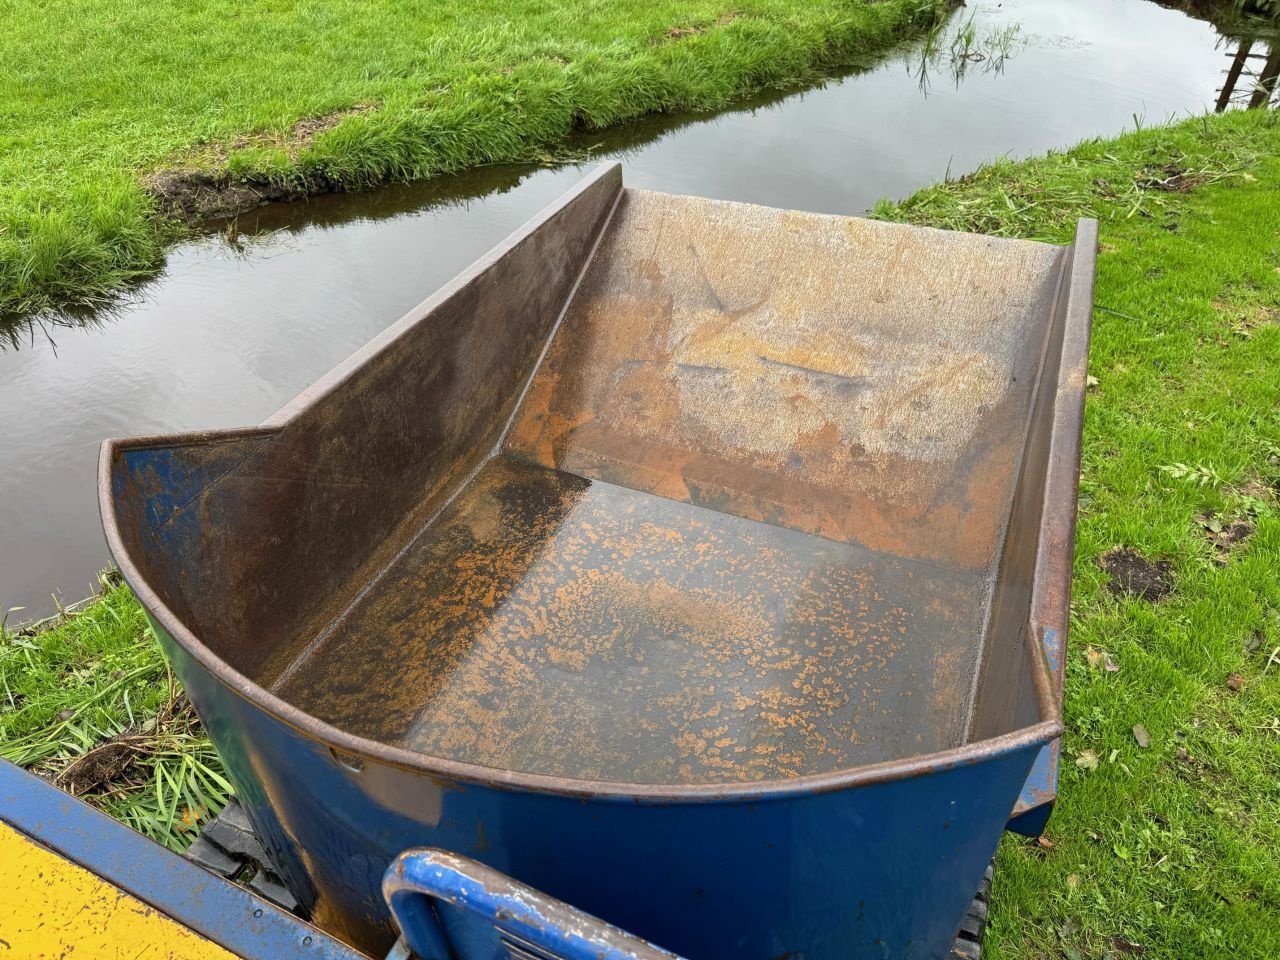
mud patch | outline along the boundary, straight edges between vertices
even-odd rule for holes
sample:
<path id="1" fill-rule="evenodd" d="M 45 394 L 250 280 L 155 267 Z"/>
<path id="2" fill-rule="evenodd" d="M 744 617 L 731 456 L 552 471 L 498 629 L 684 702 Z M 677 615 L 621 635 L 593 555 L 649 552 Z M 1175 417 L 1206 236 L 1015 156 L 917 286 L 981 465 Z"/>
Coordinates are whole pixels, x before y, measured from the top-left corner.
<path id="1" fill-rule="evenodd" d="M 191 170 L 172 170 L 153 175 L 143 185 L 162 214 L 196 225 L 222 219 L 229 219 L 268 203 L 299 200 L 310 196 L 337 191 L 340 187 L 323 174 L 314 174 L 286 182 L 274 181 L 268 178 L 233 178 L 227 173 L 218 174 Z"/>
<path id="2" fill-rule="evenodd" d="M 74 796 L 78 796 L 116 780 L 141 756 L 149 753 L 153 738 L 126 731 L 91 749 L 64 768 L 55 779 L 55 785 Z"/>
<path id="3" fill-rule="evenodd" d="M 1213 558 L 1216 565 L 1224 567 L 1235 550 L 1255 532 L 1255 525 L 1240 518 L 1225 518 L 1212 512 L 1197 515 L 1196 519 L 1213 550 Z"/>
<path id="4" fill-rule="evenodd" d="M 195 224 L 235 217 L 267 203 L 292 201 L 339 190 L 340 186 L 322 173 L 292 176 L 286 179 L 250 175 L 234 177 L 224 171 L 232 154 L 245 149 L 272 148 L 284 150 L 292 161 L 322 133 L 331 129 L 347 118 L 376 110 L 379 104 L 367 103 L 319 116 L 299 119 L 286 132 L 242 137 L 226 144 L 205 145 L 196 149 L 176 168 L 156 173 L 144 180 L 143 186 L 162 214 Z"/>
<path id="5" fill-rule="evenodd" d="M 1172 564 L 1166 560 L 1149 561 L 1137 551 L 1129 547 L 1116 547 L 1098 557 L 1099 566 L 1110 575 L 1109 589 L 1113 594 L 1134 597 L 1151 602 L 1160 602 L 1173 591 Z"/>
<path id="6" fill-rule="evenodd" d="M 1190 171 L 1175 163 L 1169 163 L 1162 166 L 1145 168 L 1135 180 L 1136 185 L 1141 189 L 1173 193 L 1187 193 L 1208 180 L 1206 173 Z"/>

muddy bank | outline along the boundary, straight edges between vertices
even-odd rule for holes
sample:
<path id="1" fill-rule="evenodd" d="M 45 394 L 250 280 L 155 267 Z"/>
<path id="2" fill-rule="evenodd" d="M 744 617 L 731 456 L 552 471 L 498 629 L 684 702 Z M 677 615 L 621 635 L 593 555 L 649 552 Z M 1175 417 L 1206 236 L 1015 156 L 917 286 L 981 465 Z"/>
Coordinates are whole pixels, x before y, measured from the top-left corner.
<path id="1" fill-rule="evenodd" d="M 314 174 L 286 182 L 278 182 L 266 177 L 233 177 L 227 173 L 216 174 L 204 172 L 176 170 L 153 175 L 146 183 L 146 189 L 161 214 L 194 225 L 235 217 L 269 203 L 294 201 L 340 190 L 340 185 L 323 174 Z"/>

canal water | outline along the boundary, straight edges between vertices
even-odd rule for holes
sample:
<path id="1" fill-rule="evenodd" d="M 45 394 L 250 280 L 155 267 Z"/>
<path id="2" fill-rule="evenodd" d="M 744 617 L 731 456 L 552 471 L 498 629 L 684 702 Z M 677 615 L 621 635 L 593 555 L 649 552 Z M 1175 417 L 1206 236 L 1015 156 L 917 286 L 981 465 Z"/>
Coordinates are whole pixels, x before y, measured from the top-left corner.
<path id="1" fill-rule="evenodd" d="M 174 249 L 161 276 L 116 309 L 70 324 L 49 316 L 13 332 L 14 342 L 0 345 L 0 611 L 23 606 L 10 621 L 28 620 L 89 593 L 108 559 L 98 520 L 95 479 L 98 444 L 105 437 L 255 424 L 409 309 L 580 178 L 583 165 L 494 167 L 456 178 L 262 209 L 241 218 L 235 243 L 218 234 Z M 900 198 L 948 174 L 960 175 L 1000 156 L 1022 157 L 1213 108 L 1234 47 L 1206 23 L 1146 0 L 981 0 L 957 12 L 948 28 L 953 32 L 972 16 L 973 33 L 987 58 L 951 62 L 947 38 L 922 75 L 919 43 L 815 89 L 762 98 L 721 114 L 653 118 L 574 143 L 584 164 L 619 158 L 630 186 L 836 214 L 861 214 L 882 197 Z"/>

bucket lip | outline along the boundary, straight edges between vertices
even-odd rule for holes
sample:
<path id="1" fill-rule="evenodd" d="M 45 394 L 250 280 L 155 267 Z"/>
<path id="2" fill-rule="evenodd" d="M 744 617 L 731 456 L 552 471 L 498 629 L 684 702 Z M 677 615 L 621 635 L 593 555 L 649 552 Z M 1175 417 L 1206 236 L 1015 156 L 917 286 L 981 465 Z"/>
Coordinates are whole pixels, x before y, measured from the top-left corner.
<path id="1" fill-rule="evenodd" d="M 103 441 L 100 451 L 98 481 L 102 523 L 108 548 L 123 576 L 149 614 L 161 628 L 226 689 L 315 742 L 361 759 L 412 771 L 417 774 L 500 789 L 582 798 L 640 802 L 687 802 L 754 801 L 834 791 L 935 773 L 949 768 L 983 763 L 1022 749 L 1041 746 L 1062 735 L 1063 725 L 1054 681 L 1044 657 L 1032 652 L 1032 672 L 1040 721 L 1010 732 L 948 749 L 820 773 L 750 782 L 667 784 L 594 781 L 494 768 L 459 760 L 428 755 L 349 733 L 296 707 L 233 668 L 195 635 L 156 593 L 133 560 L 120 532 L 112 490 L 112 465 L 119 454 L 129 450 L 268 437 L 278 432 L 279 425 Z M 1028 651 L 1038 651 L 1039 643 L 1027 643 Z M 1029 641 L 1040 631 L 1030 629 Z"/>
<path id="2" fill-rule="evenodd" d="M 108 549 L 124 577 L 154 621 L 226 689 L 314 742 L 353 756 L 422 775 L 503 790 L 639 803 L 756 801 L 827 792 L 927 775 L 951 768 L 984 763 L 1025 749 L 1042 747 L 1063 733 L 1061 696 L 1071 579 L 1080 450 L 1097 231 L 1095 220 L 1079 220 L 1074 243 L 1062 249 L 1060 302 L 1064 326 L 1044 491 L 1024 649 L 1029 660 L 1039 721 L 1006 733 L 938 751 L 820 773 L 750 782 L 664 784 L 594 781 L 502 769 L 420 753 L 346 732 L 292 705 L 230 666 L 196 636 L 155 592 L 134 562 L 119 530 L 111 469 L 118 455 L 127 450 L 273 437 L 309 404 L 332 390 L 361 363 L 402 333 L 425 308 L 521 239 L 562 202 L 599 181 L 612 178 L 622 188 L 620 164 L 610 163 L 600 167 L 495 249 L 486 258 L 398 321 L 259 426 L 103 441 L 98 472 L 100 515 Z"/>

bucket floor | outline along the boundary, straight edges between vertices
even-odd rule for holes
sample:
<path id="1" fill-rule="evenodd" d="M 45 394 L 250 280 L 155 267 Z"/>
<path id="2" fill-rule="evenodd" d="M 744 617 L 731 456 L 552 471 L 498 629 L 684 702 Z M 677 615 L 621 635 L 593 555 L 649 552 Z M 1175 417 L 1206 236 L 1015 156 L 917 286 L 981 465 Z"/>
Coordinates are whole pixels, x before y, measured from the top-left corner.
<path id="1" fill-rule="evenodd" d="M 989 587 L 984 574 L 886 554 L 500 456 L 488 462 L 442 514 L 403 549 L 371 590 L 285 673 L 275 692 L 309 713 L 350 732 L 425 753 L 497 768 L 581 779 L 658 784 L 736 782 L 819 773 L 956 746 L 964 739 Z"/>

